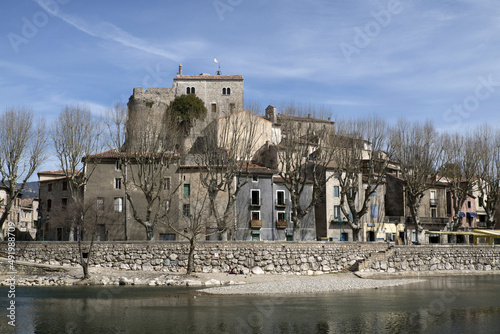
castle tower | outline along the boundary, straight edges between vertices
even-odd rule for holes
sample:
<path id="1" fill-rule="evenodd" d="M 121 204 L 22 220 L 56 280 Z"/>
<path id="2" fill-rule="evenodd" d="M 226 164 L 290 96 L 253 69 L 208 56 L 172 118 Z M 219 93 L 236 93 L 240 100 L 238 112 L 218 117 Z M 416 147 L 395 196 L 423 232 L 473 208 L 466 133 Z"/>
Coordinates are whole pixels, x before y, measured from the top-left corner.
<path id="1" fill-rule="evenodd" d="M 242 75 L 212 75 L 204 73 L 197 75 L 183 75 L 182 70 L 182 64 L 180 64 L 177 76 L 173 78 L 173 84 L 171 88 L 138 88 L 134 88 L 133 93 L 128 102 L 129 112 L 129 123 L 141 122 L 148 118 L 143 116 L 147 113 L 150 118 L 157 120 L 161 120 L 168 106 L 175 98 L 184 94 L 194 94 L 204 102 L 207 109 L 207 115 L 204 121 L 198 120 L 191 131 L 189 142 L 192 144 L 197 137 L 201 135 L 201 131 L 211 122 L 217 118 L 225 116 L 243 109 L 243 79 Z M 127 129 L 127 142 L 133 140 L 134 136 L 133 132 Z"/>

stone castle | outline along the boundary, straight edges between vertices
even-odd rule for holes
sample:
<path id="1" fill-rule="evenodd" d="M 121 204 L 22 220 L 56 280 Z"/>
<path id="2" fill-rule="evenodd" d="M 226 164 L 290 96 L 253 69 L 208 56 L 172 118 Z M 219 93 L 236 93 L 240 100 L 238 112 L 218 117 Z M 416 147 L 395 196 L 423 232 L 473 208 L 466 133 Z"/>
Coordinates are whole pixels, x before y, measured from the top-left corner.
<path id="1" fill-rule="evenodd" d="M 173 78 L 173 84 L 171 88 L 149 88 L 145 89 L 141 87 L 134 88 L 133 93 L 128 102 L 129 120 L 133 125 L 136 122 L 142 122 L 146 119 L 157 121 L 161 121 L 169 104 L 177 97 L 186 94 L 195 94 L 204 102 L 207 109 L 207 117 L 203 120 L 197 120 L 185 145 L 189 146 L 193 144 L 194 140 L 201 135 L 201 131 L 210 123 L 216 119 L 233 113 L 243 109 L 244 94 L 243 81 L 242 75 L 221 75 L 220 72 L 215 75 L 204 73 L 197 75 L 183 75 L 182 65 L 179 65 L 179 70 L 176 77 Z M 128 134 L 133 137 L 133 131 L 128 130 Z M 127 142 L 133 140 L 133 138 L 128 137 Z"/>

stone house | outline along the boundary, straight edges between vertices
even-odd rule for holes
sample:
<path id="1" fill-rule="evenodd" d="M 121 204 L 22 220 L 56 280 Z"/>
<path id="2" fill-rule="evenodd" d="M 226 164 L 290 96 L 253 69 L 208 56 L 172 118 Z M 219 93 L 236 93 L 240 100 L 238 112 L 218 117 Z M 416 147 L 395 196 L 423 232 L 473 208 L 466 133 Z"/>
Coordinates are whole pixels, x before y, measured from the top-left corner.
<path id="1" fill-rule="evenodd" d="M 71 225 L 68 221 L 68 209 L 71 204 L 71 198 L 68 181 L 64 170 L 38 171 L 39 187 L 39 197 L 40 199 L 38 211 L 39 209 L 38 240 L 61 241 L 75 240 L 75 235 L 73 230 L 71 230 Z"/>
<path id="2" fill-rule="evenodd" d="M 403 180 L 397 176 L 397 172 L 386 174 L 386 180 L 385 213 L 387 221 L 392 221 L 400 225 L 397 236 L 403 242 L 407 241 L 411 243 L 416 241 L 416 236 L 417 230 L 409 211 L 405 203 L 405 188 Z M 418 213 L 420 221 L 424 229 L 430 231 L 443 231 L 446 229 L 448 220 L 447 209 L 446 183 L 440 182 L 434 182 L 424 193 Z M 426 236 L 422 243 L 443 243 L 442 236 L 431 234 Z"/>
<path id="3" fill-rule="evenodd" d="M 107 240 L 111 241 L 118 240 L 146 240 L 146 229 L 134 219 L 131 205 L 127 198 L 125 190 L 127 181 L 130 196 L 134 203 L 139 216 L 145 216 L 146 202 L 143 192 L 133 183 L 133 177 L 137 177 L 140 168 L 134 159 L 135 154 L 109 150 L 83 159 L 87 165 L 87 170 L 93 170 L 85 188 L 84 205 L 87 211 L 85 218 L 85 226 L 91 226 L 95 231 L 96 239 L 102 241 Z M 164 169 L 160 180 L 153 181 L 159 185 L 161 183 L 159 206 L 154 206 L 153 215 L 159 210 L 169 210 L 178 206 L 178 195 L 172 195 L 179 187 L 178 158 L 173 158 L 168 167 Z M 175 234 L 164 224 L 158 224 L 154 232 L 154 240 L 175 240 Z M 176 211 L 172 210 L 170 216 L 174 215 Z M 129 165 L 123 162 L 129 160 Z"/>
<path id="4" fill-rule="evenodd" d="M 460 218 L 460 222 L 461 224 L 458 230 L 460 232 L 467 232 L 471 231 L 476 228 L 478 228 L 477 224 L 476 203 L 477 199 L 474 195 L 469 194 L 463 204 L 458 214 Z M 447 208 L 448 219 L 448 223 L 451 223 L 455 214 L 454 208 L 451 204 L 451 194 L 449 191 L 447 194 L 448 203 Z M 463 235 L 457 235 L 456 242 L 459 243 L 473 243 L 472 236 L 469 238 Z M 452 242 L 452 238 L 449 238 L 449 242 Z"/>
<path id="5" fill-rule="evenodd" d="M 20 212 L 20 216 L 19 223 L 17 240 L 35 240 L 36 238 L 38 218 L 38 214 L 39 198 L 23 198 L 21 201 Z"/>
<path id="6" fill-rule="evenodd" d="M 282 241 L 292 241 L 294 237 L 294 232 L 292 220 L 292 212 L 289 192 L 281 178 L 275 175 L 275 170 L 269 168 L 259 164 L 253 163 L 244 177 L 246 183 L 243 188 L 239 191 L 236 202 L 237 225 L 236 240 L 271 241 L 281 240 Z M 300 233 L 299 240 L 315 240 L 314 208 L 302 220 L 300 229 L 297 231 Z M 302 205 L 306 206 L 310 202 L 312 195 L 312 183 L 307 183 L 301 197 Z"/>

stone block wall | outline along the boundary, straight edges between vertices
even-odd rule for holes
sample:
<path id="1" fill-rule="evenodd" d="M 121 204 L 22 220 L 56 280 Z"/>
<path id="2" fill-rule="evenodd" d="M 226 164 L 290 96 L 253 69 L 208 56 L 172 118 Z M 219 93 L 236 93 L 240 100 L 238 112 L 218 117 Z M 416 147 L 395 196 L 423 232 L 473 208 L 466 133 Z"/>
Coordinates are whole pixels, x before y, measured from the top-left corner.
<path id="1" fill-rule="evenodd" d="M 309 274 L 313 272 L 328 272 L 344 270 L 376 253 L 384 252 L 389 245 L 380 243 L 333 243 L 311 242 L 227 242 L 223 243 L 215 242 L 199 242 L 195 252 L 195 272 L 227 272 L 234 268 L 246 272 L 269 273 Z M 114 269 L 177 272 L 184 272 L 187 266 L 187 257 L 189 245 L 183 242 L 99 242 L 94 244 L 91 266 L 105 267 Z M 16 242 L 16 260 L 45 264 L 77 266 L 79 262 L 78 245 L 73 242 Z M 5 253 L 7 249 L 7 243 L 0 243 L 0 254 Z"/>
<path id="2" fill-rule="evenodd" d="M 459 271 L 467 270 L 474 271 L 481 271 L 500 270 L 500 247 L 491 246 L 453 245 L 438 245 L 434 246 L 397 246 L 384 253 L 374 254 L 372 257 L 360 264 L 359 270 L 369 272 L 385 272 L 389 273 L 406 272 L 441 271 L 448 271 L 452 270 Z"/>

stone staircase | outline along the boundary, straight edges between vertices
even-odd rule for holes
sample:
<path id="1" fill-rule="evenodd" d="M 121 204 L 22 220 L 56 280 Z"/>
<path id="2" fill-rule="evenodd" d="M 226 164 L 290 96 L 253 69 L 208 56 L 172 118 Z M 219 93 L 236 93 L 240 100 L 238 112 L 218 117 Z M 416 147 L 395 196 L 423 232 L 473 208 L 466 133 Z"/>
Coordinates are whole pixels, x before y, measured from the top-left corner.
<path id="1" fill-rule="evenodd" d="M 348 269 L 349 271 L 354 272 L 361 271 L 365 269 L 371 269 L 374 264 L 380 262 L 387 263 L 387 259 L 393 256 L 395 251 L 394 245 L 388 245 L 387 249 L 372 253 L 370 253 L 368 257 L 362 260 L 358 260 L 355 264 Z"/>

